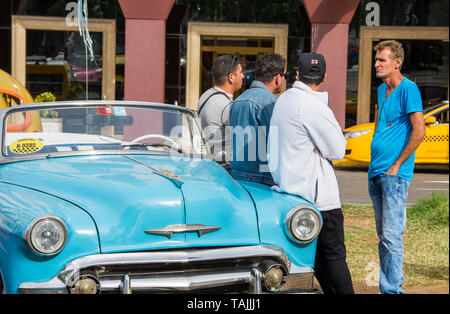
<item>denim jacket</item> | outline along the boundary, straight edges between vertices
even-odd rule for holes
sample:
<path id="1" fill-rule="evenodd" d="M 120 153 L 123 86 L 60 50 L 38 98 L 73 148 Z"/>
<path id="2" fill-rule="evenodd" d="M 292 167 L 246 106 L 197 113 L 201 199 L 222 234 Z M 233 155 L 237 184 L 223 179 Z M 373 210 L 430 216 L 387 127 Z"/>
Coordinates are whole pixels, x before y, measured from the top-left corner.
<path id="1" fill-rule="evenodd" d="M 243 180 L 254 181 L 271 185 L 273 184 L 273 180 L 267 164 L 267 156 L 266 149 L 270 123 L 273 110 L 277 98 L 263 83 L 254 80 L 249 89 L 242 94 L 231 104 L 230 111 L 230 124 L 233 134 L 233 159 L 231 162 L 231 173 L 234 178 Z"/>

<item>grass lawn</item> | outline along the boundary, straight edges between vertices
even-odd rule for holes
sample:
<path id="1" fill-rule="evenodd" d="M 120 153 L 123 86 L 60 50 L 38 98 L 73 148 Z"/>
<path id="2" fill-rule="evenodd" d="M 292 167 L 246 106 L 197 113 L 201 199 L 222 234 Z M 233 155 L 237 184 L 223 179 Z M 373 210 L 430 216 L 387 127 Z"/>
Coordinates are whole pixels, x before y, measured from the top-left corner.
<path id="1" fill-rule="evenodd" d="M 449 286 L 449 199 L 447 195 L 434 193 L 432 197 L 419 200 L 415 206 L 407 209 L 407 226 L 404 235 L 404 265 L 405 287 Z M 379 267 L 378 250 L 378 238 L 376 233 L 372 206 L 365 206 L 343 205 L 345 233 L 347 252 L 347 262 L 350 269 L 353 281 L 364 283 L 368 286 L 378 286 Z"/>

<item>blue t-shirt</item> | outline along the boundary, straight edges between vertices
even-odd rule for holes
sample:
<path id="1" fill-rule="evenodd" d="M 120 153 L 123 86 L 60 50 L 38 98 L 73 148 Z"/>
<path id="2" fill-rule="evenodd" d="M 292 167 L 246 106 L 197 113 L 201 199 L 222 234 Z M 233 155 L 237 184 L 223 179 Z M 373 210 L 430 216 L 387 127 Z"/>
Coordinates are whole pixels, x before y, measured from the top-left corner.
<path id="1" fill-rule="evenodd" d="M 405 77 L 400 83 L 391 93 L 387 99 L 386 96 L 387 85 L 384 83 L 378 87 L 378 121 L 371 145 L 371 160 L 368 172 L 369 179 L 384 173 L 394 164 L 406 145 L 410 137 L 412 130 L 412 125 L 409 118 L 409 113 L 423 111 L 420 91 L 415 83 Z M 397 176 L 412 182 L 414 168 L 415 152 L 400 166 Z"/>

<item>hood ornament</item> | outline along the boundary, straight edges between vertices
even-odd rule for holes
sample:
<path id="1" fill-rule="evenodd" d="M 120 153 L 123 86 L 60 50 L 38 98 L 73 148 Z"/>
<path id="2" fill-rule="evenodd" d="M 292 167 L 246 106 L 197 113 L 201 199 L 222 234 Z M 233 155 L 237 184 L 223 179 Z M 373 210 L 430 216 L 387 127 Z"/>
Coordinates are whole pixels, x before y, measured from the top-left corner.
<path id="1" fill-rule="evenodd" d="M 163 228 L 157 229 L 149 229 L 144 232 L 148 234 L 158 235 L 162 235 L 167 237 L 170 239 L 174 233 L 197 232 L 200 238 L 203 234 L 219 230 L 222 227 L 218 226 L 206 226 L 202 224 L 177 224 L 173 225 L 168 225 Z"/>
<path id="2" fill-rule="evenodd" d="M 136 159 L 126 155 L 122 155 L 123 157 L 136 162 L 146 167 L 151 169 L 154 173 L 172 181 L 178 188 L 182 188 L 181 187 L 184 182 L 184 180 L 170 171 L 163 169 L 158 170 L 153 167 L 150 165 L 140 161 Z"/>
<path id="3" fill-rule="evenodd" d="M 162 169 L 160 170 L 153 170 L 153 173 L 157 174 L 166 178 L 170 180 L 177 185 L 177 186 L 179 189 L 184 182 L 184 180 L 178 176 L 167 170 Z"/>

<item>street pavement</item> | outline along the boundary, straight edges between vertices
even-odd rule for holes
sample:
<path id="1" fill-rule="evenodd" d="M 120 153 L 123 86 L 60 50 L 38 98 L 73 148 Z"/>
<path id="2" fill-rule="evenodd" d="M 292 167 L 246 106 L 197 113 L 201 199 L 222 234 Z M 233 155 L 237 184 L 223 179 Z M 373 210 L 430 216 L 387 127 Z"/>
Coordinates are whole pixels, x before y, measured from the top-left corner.
<path id="1" fill-rule="evenodd" d="M 407 205 L 410 206 L 415 204 L 417 200 L 423 197 L 431 196 L 434 191 L 443 192 L 449 196 L 449 167 L 436 167 L 416 166 L 413 180 L 410 186 L 408 194 Z M 337 167 L 335 168 L 340 190 L 341 204 L 367 205 L 372 205 L 368 191 L 367 167 Z"/>

